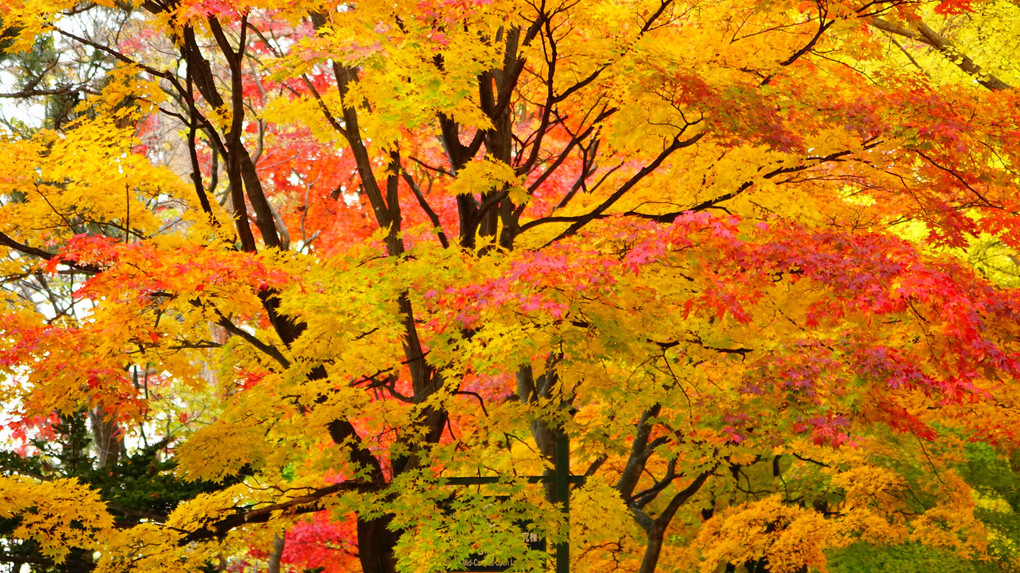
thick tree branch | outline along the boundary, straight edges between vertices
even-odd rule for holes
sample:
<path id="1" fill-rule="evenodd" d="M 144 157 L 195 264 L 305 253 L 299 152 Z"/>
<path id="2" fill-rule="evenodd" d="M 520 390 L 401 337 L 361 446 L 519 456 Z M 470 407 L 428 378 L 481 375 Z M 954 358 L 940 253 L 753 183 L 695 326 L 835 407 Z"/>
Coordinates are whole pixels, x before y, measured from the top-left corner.
<path id="1" fill-rule="evenodd" d="M 246 511 L 239 509 L 214 522 L 207 524 L 204 528 L 187 533 L 179 539 L 178 545 L 183 546 L 193 542 L 211 539 L 222 539 L 230 531 L 245 524 L 264 523 L 279 514 L 297 515 L 322 511 L 321 500 L 329 496 L 347 491 L 370 492 L 379 490 L 379 484 L 368 482 L 342 482 L 318 489 L 308 494 L 290 499 L 286 501 Z"/>
<path id="2" fill-rule="evenodd" d="M 697 493 L 715 471 L 715 467 L 698 475 L 689 486 L 676 494 L 659 516 L 652 520 L 652 525 L 648 533 L 649 542 L 638 573 L 654 573 L 663 547 L 665 534 L 669 524 L 681 506 Z"/>
<path id="3" fill-rule="evenodd" d="M 0 233 L 0 245 L 3 245 L 23 255 L 36 257 L 48 261 L 54 259 L 57 255 L 41 249 L 23 244 L 16 241 L 4 233 Z M 98 274 L 104 270 L 99 267 L 89 264 L 83 264 L 73 260 L 60 257 L 60 263 L 75 271 L 90 274 Z"/>
<path id="4" fill-rule="evenodd" d="M 875 16 L 865 19 L 868 24 L 885 32 L 914 40 L 939 50 L 958 66 L 964 72 L 974 77 L 979 84 L 992 91 L 1006 90 L 1012 87 L 995 76 L 985 71 L 968 56 L 958 49 L 947 39 L 939 34 L 922 21 L 917 21 L 913 30 L 890 22 L 879 17 Z"/>
<path id="5" fill-rule="evenodd" d="M 291 364 L 289 360 L 284 356 L 280 350 L 273 345 L 263 342 L 253 335 L 249 333 L 235 324 L 227 317 L 221 313 L 218 309 L 213 309 L 218 318 L 217 324 L 232 334 L 238 336 L 260 351 L 272 358 L 284 368 L 289 368 Z"/>
<path id="6" fill-rule="evenodd" d="M 647 460 L 651 452 L 648 447 L 652 426 L 649 420 L 657 416 L 661 410 L 661 404 L 657 403 L 643 412 L 637 425 L 637 429 L 627 463 L 617 483 L 616 488 L 623 499 L 630 499 L 643 471 Z"/>
<path id="7" fill-rule="evenodd" d="M 240 200 L 233 205 L 235 217 L 241 218 L 245 209 L 243 196 L 240 195 L 241 184 L 255 213 L 256 224 L 261 232 L 263 241 L 267 247 L 278 248 L 282 246 L 271 208 L 256 172 L 254 164 L 241 140 L 245 110 L 244 105 L 242 60 L 246 47 L 247 13 L 241 19 L 239 45 L 236 51 L 231 46 L 218 20 L 210 17 L 208 21 L 210 29 L 228 65 L 230 72 L 231 89 L 230 96 L 231 124 L 227 137 L 228 159 L 228 173 L 231 177 L 232 202 Z M 251 250 L 255 250 L 252 238 Z M 247 238 L 242 235 L 242 243 Z"/>

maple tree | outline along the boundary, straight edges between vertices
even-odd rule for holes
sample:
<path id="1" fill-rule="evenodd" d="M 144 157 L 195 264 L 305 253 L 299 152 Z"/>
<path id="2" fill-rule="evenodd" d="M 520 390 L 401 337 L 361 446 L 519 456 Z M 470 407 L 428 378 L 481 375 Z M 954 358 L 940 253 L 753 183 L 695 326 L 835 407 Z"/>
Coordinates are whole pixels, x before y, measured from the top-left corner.
<path id="1" fill-rule="evenodd" d="M 553 544 L 570 541 L 574 571 L 708 571 L 907 570 L 919 556 L 977 570 L 1020 565 L 1017 482 L 1018 270 L 1018 77 L 1010 62 L 1019 8 L 1001 0 L 888 1 L 606 0 L 563 1 L 441 0 L 374 2 L 0 0 L 5 101 L 25 101 L 46 110 L 40 126 L 9 118 L 0 137 L 0 272 L 4 283 L 0 343 L 5 450 L 0 461 L 0 557 L 14 567 L 74 571 L 243 570 L 257 562 L 276 570 L 449 571 L 480 551 L 521 571 L 542 570 L 549 555 L 524 543 L 520 522 Z M 526 478 L 550 473 L 562 434 L 571 438 L 571 471 L 586 478 L 571 491 L 569 524 L 551 491 Z M 495 475 L 499 482 L 464 489 L 445 479 Z"/>

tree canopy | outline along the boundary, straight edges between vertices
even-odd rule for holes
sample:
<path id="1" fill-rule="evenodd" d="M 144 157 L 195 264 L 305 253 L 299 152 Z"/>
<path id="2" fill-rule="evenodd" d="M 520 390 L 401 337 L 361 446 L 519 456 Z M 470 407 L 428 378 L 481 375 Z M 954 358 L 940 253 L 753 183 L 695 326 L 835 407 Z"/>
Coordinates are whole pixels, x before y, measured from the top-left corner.
<path id="1" fill-rule="evenodd" d="M 471 558 L 537 572 L 549 566 L 548 551 L 529 545 L 521 529 L 572 548 L 573 571 L 1014 571 L 1019 567 L 1020 264 L 1020 103 L 1017 92 L 1020 6 L 1006 0 L 405 0 L 344 2 L 287 0 L 0 0 L 0 370 L 0 533 L 0 562 L 37 571 L 362 571 L 366 573 L 457 571 Z M 551 487 L 528 482 L 530 476 L 551 475 L 560 437 L 569 436 L 572 486 L 568 521 Z M 458 488 L 447 479 L 495 476 L 496 483 Z"/>

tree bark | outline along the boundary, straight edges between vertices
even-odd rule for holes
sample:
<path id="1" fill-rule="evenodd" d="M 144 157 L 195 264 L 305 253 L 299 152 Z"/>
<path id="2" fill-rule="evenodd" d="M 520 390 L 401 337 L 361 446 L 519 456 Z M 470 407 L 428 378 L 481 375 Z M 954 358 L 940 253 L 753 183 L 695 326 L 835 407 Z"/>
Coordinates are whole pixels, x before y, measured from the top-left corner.
<path id="1" fill-rule="evenodd" d="M 285 539 L 281 534 L 274 535 L 272 550 L 270 551 L 267 573 L 280 573 L 281 570 L 282 554 L 285 547 Z"/>
<path id="2" fill-rule="evenodd" d="M 111 468 L 116 465 L 124 447 L 119 427 L 115 419 L 107 413 L 106 409 L 101 406 L 89 411 L 89 415 L 93 438 L 93 442 L 97 450 L 98 468 L 103 469 Z"/>
<path id="3" fill-rule="evenodd" d="M 389 516 L 368 519 L 359 514 L 356 527 L 357 531 L 358 555 L 363 573 L 396 573 L 396 565 L 394 551 L 399 535 L 388 528 L 393 519 Z"/>
<path id="4" fill-rule="evenodd" d="M 688 487 L 676 494 L 663 511 L 652 523 L 648 530 L 648 544 L 638 573 L 652 573 L 656 570 L 658 561 L 660 557 L 666 531 L 672 519 L 680 507 L 700 490 L 716 469 L 713 468 L 698 475 Z"/>
<path id="5" fill-rule="evenodd" d="M 887 33 L 911 39 L 927 45 L 941 52 L 964 72 L 974 77 L 978 83 L 989 90 L 994 91 L 1009 90 L 1011 86 L 978 65 L 967 55 L 961 51 L 947 39 L 928 26 L 921 20 L 914 22 L 915 30 L 901 26 L 879 17 L 874 16 L 867 19 L 868 24 Z"/>

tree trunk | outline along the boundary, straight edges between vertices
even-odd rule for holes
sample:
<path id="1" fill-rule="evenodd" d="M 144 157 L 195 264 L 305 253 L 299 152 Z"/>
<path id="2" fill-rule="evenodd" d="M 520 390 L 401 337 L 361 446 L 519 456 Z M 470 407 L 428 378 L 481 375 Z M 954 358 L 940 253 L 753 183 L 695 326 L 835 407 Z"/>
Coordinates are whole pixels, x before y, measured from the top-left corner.
<path id="1" fill-rule="evenodd" d="M 365 519 L 359 515 L 357 519 L 357 533 L 358 555 L 363 573 L 396 573 L 395 548 L 398 538 L 398 534 L 389 530 L 388 526 L 393 519 L 388 516 L 372 519 Z"/>
<path id="2" fill-rule="evenodd" d="M 93 442 L 97 451 L 98 469 L 108 469 L 114 467 L 117 463 L 124 446 L 120 430 L 116 421 L 105 408 L 101 406 L 89 411 L 89 415 L 93 436 Z"/>
<path id="3" fill-rule="evenodd" d="M 666 528 L 661 526 L 656 522 L 648 531 L 648 542 L 640 568 L 638 573 L 652 573 L 656 570 L 658 561 L 661 554 L 664 538 Z"/>
<path id="4" fill-rule="evenodd" d="M 281 573 L 282 554 L 285 546 L 285 538 L 279 534 L 274 535 L 272 550 L 269 555 L 269 557 L 267 573 Z"/>
<path id="5" fill-rule="evenodd" d="M 656 569 L 664 542 L 665 534 L 669 525 L 679 508 L 698 492 L 715 470 L 715 466 L 710 470 L 699 474 L 688 487 L 676 494 L 663 511 L 651 524 L 647 529 L 648 544 L 638 573 L 653 573 Z"/>

